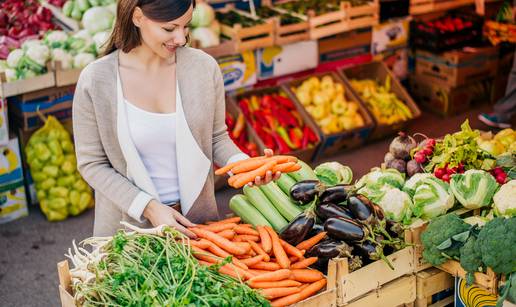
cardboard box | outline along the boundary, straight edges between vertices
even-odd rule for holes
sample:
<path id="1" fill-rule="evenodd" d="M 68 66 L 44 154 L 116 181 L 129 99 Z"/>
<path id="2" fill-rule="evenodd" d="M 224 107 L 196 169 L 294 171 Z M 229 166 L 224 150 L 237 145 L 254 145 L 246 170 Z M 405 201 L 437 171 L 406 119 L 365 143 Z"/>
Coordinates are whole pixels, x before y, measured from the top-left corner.
<path id="1" fill-rule="evenodd" d="M 490 292 L 475 285 L 468 287 L 465 279 L 459 277 L 455 277 L 455 283 L 454 281 L 455 289 L 455 307 L 468 307 L 473 305 L 492 306 L 496 306 L 497 301 L 498 297 Z M 506 301 L 503 303 L 503 307 L 512 307 L 516 306 L 516 305 Z"/>
<path id="2" fill-rule="evenodd" d="M 390 49 L 382 52 L 374 57 L 374 60 L 381 61 L 386 64 L 387 68 L 391 70 L 394 76 L 400 80 L 404 80 L 408 77 L 409 73 L 408 69 L 409 63 L 409 49 L 406 47 L 402 47 L 395 49 Z"/>
<path id="3" fill-rule="evenodd" d="M 410 20 L 408 17 L 403 19 L 388 21 L 384 23 L 373 26 L 372 31 L 371 51 L 373 55 L 376 55 L 389 50 L 396 49 L 407 46 L 409 38 Z"/>
<path id="4" fill-rule="evenodd" d="M 282 46 L 276 46 L 259 49 L 256 52 L 258 71 L 258 79 L 261 80 L 277 77 L 315 68 L 318 64 L 318 46 L 317 41 L 305 41 Z"/>
<path id="5" fill-rule="evenodd" d="M 360 29 L 351 31 L 327 38 L 318 40 L 319 58 L 321 62 L 327 62 L 350 58 L 360 55 L 369 54 L 371 49 L 372 32 L 370 28 Z"/>
<path id="6" fill-rule="evenodd" d="M 254 51 L 246 51 L 239 54 L 217 58 L 223 77 L 225 90 L 229 91 L 234 90 L 242 87 L 254 85 L 257 81 L 256 57 Z"/>
<path id="7" fill-rule="evenodd" d="M 494 47 L 485 47 L 481 48 L 471 48 L 466 51 L 456 50 L 438 54 L 420 50 L 416 51 L 416 68 L 415 73 L 419 76 L 426 77 L 434 83 L 445 84 L 451 86 L 459 86 L 490 77 L 496 76 L 498 63 L 498 48 Z"/>
<path id="8" fill-rule="evenodd" d="M 18 102 L 10 103 L 10 111 L 12 115 L 11 118 L 15 122 L 17 127 L 27 130 L 40 127 L 44 124 L 44 117 L 51 115 L 56 117 L 57 119 L 62 120 L 70 119 L 72 116 L 72 109 L 73 95 L 69 95 L 50 101 L 36 101 L 24 103 L 22 102 Z"/>
<path id="9" fill-rule="evenodd" d="M 28 215 L 26 197 L 25 193 L 22 163 L 20 152 L 19 143 L 17 137 L 10 140 L 8 145 L 0 148 L 2 155 L 0 155 L 0 224 L 5 223 L 24 216 Z"/>
<path id="10" fill-rule="evenodd" d="M 491 78 L 458 87 L 454 87 L 438 84 L 427 78 L 418 76 L 413 76 L 410 78 L 411 92 L 420 105 L 433 112 L 445 116 L 450 116 L 462 113 L 468 110 L 472 104 L 489 102 L 492 100 L 493 84 L 493 79 Z"/>

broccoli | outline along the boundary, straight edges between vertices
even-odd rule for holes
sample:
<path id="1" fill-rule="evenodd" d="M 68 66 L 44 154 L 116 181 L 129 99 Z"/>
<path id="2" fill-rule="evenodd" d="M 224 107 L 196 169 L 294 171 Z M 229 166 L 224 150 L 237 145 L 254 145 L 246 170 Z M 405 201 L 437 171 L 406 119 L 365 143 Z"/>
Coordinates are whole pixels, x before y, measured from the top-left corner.
<path id="1" fill-rule="evenodd" d="M 481 230 L 477 239 L 477 245 L 480 249 L 482 257 L 482 262 L 496 273 L 508 275 L 516 271 L 516 217 L 508 218 L 498 217 L 488 222 Z"/>
<path id="2" fill-rule="evenodd" d="M 510 287 L 508 291 L 507 300 L 515 304 L 516 304 L 516 275 L 514 272 L 509 279 L 510 283 Z"/>
<path id="3" fill-rule="evenodd" d="M 433 219 L 421 236 L 421 240 L 424 246 L 423 257 L 426 261 L 435 266 L 439 266 L 449 259 L 452 258 L 457 258 L 461 255 L 459 249 L 468 238 L 470 226 L 461 219 L 455 214 L 450 213 Z"/>
<path id="4" fill-rule="evenodd" d="M 474 281 L 474 272 L 481 271 L 483 270 L 483 266 L 481 254 L 476 242 L 477 241 L 476 237 L 472 235 L 460 249 L 460 263 L 463 268 L 467 271 L 466 280 L 469 287 Z"/>

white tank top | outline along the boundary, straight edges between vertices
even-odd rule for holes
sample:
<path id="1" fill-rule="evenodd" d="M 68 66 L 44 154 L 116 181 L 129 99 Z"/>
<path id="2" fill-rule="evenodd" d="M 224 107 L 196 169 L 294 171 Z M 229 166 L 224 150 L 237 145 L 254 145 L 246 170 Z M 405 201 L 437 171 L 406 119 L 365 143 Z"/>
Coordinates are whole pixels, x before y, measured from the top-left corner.
<path id="1" fill-rule="evenodd" d="M 160 202 L 167 204 L 177 202 L 180 200 L 176 150 L 176 113 L 152 113 L 139 108 L 128 101 L 124 99 L 127 106 L 127 115 L 131 137 L 140 156 L 159 195 Z"/>

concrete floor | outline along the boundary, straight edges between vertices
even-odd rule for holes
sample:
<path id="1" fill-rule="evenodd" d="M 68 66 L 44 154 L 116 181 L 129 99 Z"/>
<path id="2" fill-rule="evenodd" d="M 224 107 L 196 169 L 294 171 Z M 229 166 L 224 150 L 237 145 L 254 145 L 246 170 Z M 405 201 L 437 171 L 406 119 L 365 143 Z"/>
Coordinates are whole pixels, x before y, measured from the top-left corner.
<path id="1" fill-rule="evenodd" d="M 0 306 L 59 306 L 58 279 L 56 267 L 56 263 L 64 259 L 63 255 L 71 245 L 73 239 L 79 241 L 91 235 L 94 213 L 90 211 L 78 217 L 57 223 L 47 222 L 38 208 L 31 208 L 29 216 L 25 218 L 0 226 Z M 468 118 L 474 128 L 486 129 L 476 118 L 478 113 L 489 110 L 489 106 L 482 106 L 465 114 L 445 119 L 426 113 L 407 130 L 411 133 L 420 132 L 432 137 L 437 137 L 449 132 L 456 131 L 464 120 Z M 378 165 L 383 161 L 383 157 L 387 150 L 390 139 L 386 139 L 368 145 L 358 149 L 325 159 L 329 161 L 338 161 L 352 167 L 356 178 L 367 172 L 370 168 Z M 221 204 L 227 204 L 229 199 L 235 192 L 230 190 L 224 190 L 217 193 L 217 201 Z"/>

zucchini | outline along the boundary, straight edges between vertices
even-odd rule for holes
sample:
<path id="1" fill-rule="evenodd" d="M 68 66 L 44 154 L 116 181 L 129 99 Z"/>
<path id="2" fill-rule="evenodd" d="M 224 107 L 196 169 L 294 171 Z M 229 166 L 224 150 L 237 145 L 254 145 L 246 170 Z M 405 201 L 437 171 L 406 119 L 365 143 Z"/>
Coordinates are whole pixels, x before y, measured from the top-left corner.
<path id="1" fill-rule="evenodd" d="M 304 162 L 300 160 L 299 159 L 297 163 L 301 165 L 301 169 L 295 172 L 289 173 L 289 177 L 290 176 L 297 182 L 305 180 L 318 180 L 318 179 L 315 173 L 309 165 Z"/>
<path id="2" fill-rule="evenodd" d="M 282 216 L 275 207 L 268 199 L 265 194 L 261 191 L 259 187 L 254 186 L 250 187 L 246 185 L 243 189 L 245 195 L 250 202 L 267 220 L 272 226 L 275 230 L 279 232 L 282 228 L 288 224 L 288 223 Z"/>
<path id="3" fill-rule="evenodd" d="M 287 175 L 289 174 L 282 174 L 278 180 L 276 182 L 277 184 L 280 188 L 285 194 L 290 195 L 290 190 L 292 186 L 296 184 L 296 181 L 291 177 Z"/>
<path id="4" fill-rule="evenodd" d="M 272 227 L 270 223 L 267 220 L 254 206 L 250 204 L 246 196 L 239 194 L 234 196 L 230 200 L 229 205 L 230 209 L 246 223 L 251 224 L 255 226 L 268 226 Z"/>
<path id="5" fill-rule="evenodd" d="M 260 188 L 266 196 L 275 207 L 287 221 L 291 221 L 300 214 L 302 213 L 302 210 L 292 203 L 289 198 L 278 186 L 275 182 L 271 182 L 267 184 L 260 186 Z"/>

